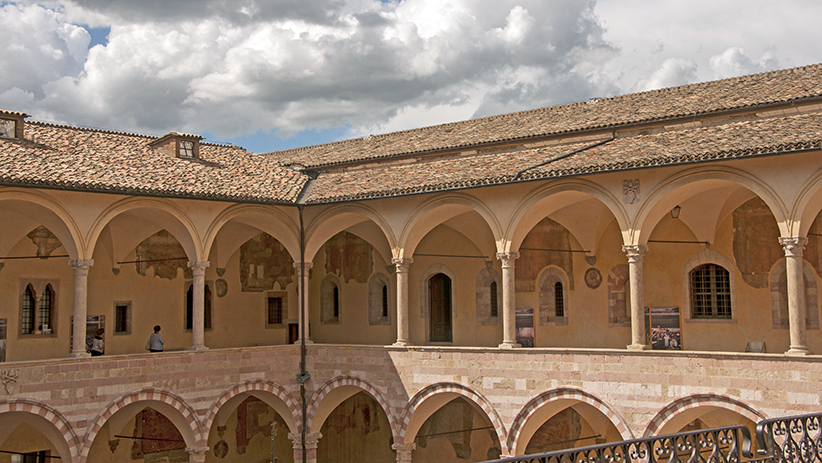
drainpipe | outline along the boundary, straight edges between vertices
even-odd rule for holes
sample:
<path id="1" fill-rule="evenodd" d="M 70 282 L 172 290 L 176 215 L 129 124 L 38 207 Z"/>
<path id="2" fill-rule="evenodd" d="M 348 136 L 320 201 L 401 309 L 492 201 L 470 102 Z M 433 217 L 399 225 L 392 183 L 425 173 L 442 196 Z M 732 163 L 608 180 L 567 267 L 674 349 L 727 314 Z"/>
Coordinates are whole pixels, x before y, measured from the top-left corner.
<path id="1" fill-rule="evenodd" d="M 511 181 L 517 181 L 522 174 L 530 170 L 543 166 L 579 153 L 605 144 L 610 142 L 615 139 L 615 132 L 612 133 L 610 138 L 584 147 L 579 149 L 559 156 L 548 160 L 538 164 L 525 168 L 517 172 Z"/>
<path id="2" fill-rule="evenodd" d="M 301 410 L 302 419 L 301 434 L 301 441 L 302 459 L 303 463 L 307 462 L 306 436 L 307 432 L 306 428 L 307 422 L 307 407 L 305 382 L 310 379 L 310 375 L 306 369 L 306 327 L 308 320 L 305 320 L 305 281 L 308 279 L 304 277 L 305 273 L 305 235 L 303 215 L 304 207 L 301 203 L 298 207 L 300 228 L 300 280 L 299 291 L 301 328 L 300 339 L 300 373 L 296 376 L 300 386 Z"/>

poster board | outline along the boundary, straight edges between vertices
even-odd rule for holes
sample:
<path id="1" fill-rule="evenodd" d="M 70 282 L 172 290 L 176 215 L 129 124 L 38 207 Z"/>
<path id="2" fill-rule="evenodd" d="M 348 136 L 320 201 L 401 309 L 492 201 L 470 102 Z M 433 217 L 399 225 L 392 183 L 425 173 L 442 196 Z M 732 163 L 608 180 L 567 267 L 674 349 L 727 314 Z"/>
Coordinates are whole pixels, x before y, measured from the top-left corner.
<path id="1" fill-rule="evenodd" d="M 515 323 L 516 329 L 516 341 L 523 347 L 535 347 L 534 332 L 534 308 L 518 308 L 516 311 Z"/>
<path id="2" fill-rule="evenodd" d="M 680 311 L 679 307 L 645 307 L 645 316 L 646 342 L 651 346 L 653 350 L 682 350 L 681 330 Z"/>

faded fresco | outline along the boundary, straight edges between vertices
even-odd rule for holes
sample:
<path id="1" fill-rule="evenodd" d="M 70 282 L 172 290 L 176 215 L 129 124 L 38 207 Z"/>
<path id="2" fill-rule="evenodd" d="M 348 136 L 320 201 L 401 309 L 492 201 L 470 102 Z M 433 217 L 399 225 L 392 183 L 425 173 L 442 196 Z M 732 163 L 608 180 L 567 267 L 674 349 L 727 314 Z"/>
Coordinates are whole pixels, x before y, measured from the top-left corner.
<path id="1" fill-rule="evenodd" d="M 415 442 L 417 446 L 417 452 L 430 447 L 443 448 L 436 445 L 439 441 L 446 442 L 453 452 L 439 455 L 441 461 L 471 461 L 480 461 L 499 458 L 500 449 L 493 445 L 482 444 L 498 442 L 495 432 L 487 418 L 483 414 L 477 413 L 472 405 L 463 398 L 456 398 L 442 407 L 429 417 L 419 430 Z"/>
<path id="2" fill-rule="evenodd" d="M 554 265 L 564 270 L 568 278 L 569 290 L 574 290 L 573 262 L 571 250 L 570 241 L 570 232 L 560 224 L 548 218 L 544 218 L 528 233 L 520 247 L 520 257 L 516 262 L 516 292 L 534 292 L 536 278 L 540 271 L 547 266 Z M 536 251 L 522 248 L 541 249 Z"/>
<path id="3" fill-rule="evenodd" d="M 322 437 L 319 441 L 318 446 L 317 461 L 344 463 L 379 463 L 396 459 L 391 448 L 392 438 L 390 427 L 385 414 L 380 406 L 371 396 L 364 392 L 359 392 L 344 401 L 329 415 L 321 428 Z"/>
<path id="4" fill-rule="evenodd" d="M 41 225 L 30 232 L 26 235 L 37 248 L 36 255 L 38 257 L 46 257 L 50 256 L 52 252 L 61 247 L 62 245 L 58 238 L 49 230 L 45 227 Z"/>
<path id="5" fill-rule="evenodd" d="M 581 436 L 582 426 L 580 415 L 573 408 L 566 408 L 553 416 L 540 427 L 532 437 L 526 448 L 526 454 L 530 454 L 543 453 L 589 445 L 593 445 L 595 442 L 588 440 L 581 442 L 579 438 L 588 436 Z"/>
<path id="6" fill-rule="evenodd" d="M 155 276 L 166 279 L 172 280 L 176 278 L 178 269 L 183 269 L 185 279 L 192 279 L 192 272 L 187 265 L 188 259 L 184 250 L 175 237 L 165 230 L 161 230 L 136 246 L 135 253 L 135 260 L 140 261 L 135 264 L 136 273 L 145 276 L 149 268 L 153 268 Z"/>
<path id="7" fill-rule="evenodd" d="M 779 230 L 774 216 L 764 201 L 757 197 L 748 201 L 736 209 L 733 213 L 733 252 L 735 261 L 744 281 L 749 285 L 755 288 L 767 288 L 771 269 L 778 260 L 784 257 L 784 252 L 779 242 Z"/>
<path id="8" fill-rule="evenodd" d="M 274 289 L 275 281 L 283 290 L 291 281 L 295 274 L 292 258 L 283 245 L 273 237 L 264 232 L 246 241 L 240 248 L 240 273 L 241 292 L 256 292 Z"/>
<path id="9" fill-rule="evenodd" d="M 373 247 L 365 240 L 351 233 L 343 231 L 329 239 L 323 246 L 326 258 L 325 265 L 326 273 L 337 275 L 344 284 L 353 279 L 358 283 L 366 284 L 371 275 L 373 267 L 372 257 Z"/>
<path id="10" fill-rule="evenodd" d="M 167 462 L 184 463 L 189 461 L 189 456 L 185 449 L 186 445 L 182 436 L 171 421 L 162 414 L 150 408 L 146 408 L 137 414 L 135 425 L 132 436 L 131 456 L 132 460 L 143 460 L 147 462 Z"/>

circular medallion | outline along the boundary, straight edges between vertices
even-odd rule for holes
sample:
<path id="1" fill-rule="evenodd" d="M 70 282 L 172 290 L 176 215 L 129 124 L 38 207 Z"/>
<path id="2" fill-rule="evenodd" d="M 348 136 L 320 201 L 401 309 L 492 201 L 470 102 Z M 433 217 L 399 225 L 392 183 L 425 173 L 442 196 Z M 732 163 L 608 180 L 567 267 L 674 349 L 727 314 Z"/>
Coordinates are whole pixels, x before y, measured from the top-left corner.
<path id="1" fill-rule="evenodd" d="M 215 285 L 216 292 L 218 297 L 223 297 L 226 295 L 227 291 L 227 284 L 226 280 L 225 280 L 221 278 L 221 279 L 216 280 Z"/>
<path id="2" fill-rule="evenodd" d="M 597 268 L 591 267 L 586 271 L 584 276 L 585 282 L 588 287 L 592 289 L 598 288 L 601 284 L 602 280 L 602 276 L 600 272 Z"/>
<path id="3" fill-rule="evenodd" d="M 214 451 L 214 455 L 220 459 L 225 458 L 228 452 L 228 445 L 225 440 L 220 440 L 215 444 Z"/>

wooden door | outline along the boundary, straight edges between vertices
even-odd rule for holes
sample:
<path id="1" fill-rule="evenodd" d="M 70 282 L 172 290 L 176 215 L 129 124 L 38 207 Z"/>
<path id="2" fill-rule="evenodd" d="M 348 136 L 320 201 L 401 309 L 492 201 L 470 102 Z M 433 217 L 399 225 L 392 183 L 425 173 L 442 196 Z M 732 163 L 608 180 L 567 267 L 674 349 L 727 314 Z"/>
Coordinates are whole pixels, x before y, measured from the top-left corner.
<path id="1" fill-rule="evenodd" d="M 444 274 L 440 273 L 430 278 L 429 283 L 430 311 L 430 342 L 452 342 L 452 327 L 451 320 L 452 316 L 451 287 L 451 279 Z"/>

